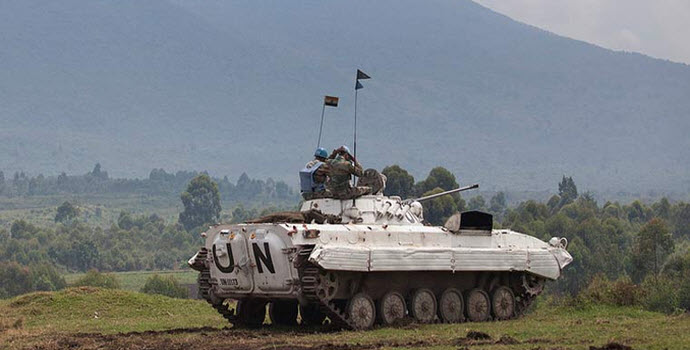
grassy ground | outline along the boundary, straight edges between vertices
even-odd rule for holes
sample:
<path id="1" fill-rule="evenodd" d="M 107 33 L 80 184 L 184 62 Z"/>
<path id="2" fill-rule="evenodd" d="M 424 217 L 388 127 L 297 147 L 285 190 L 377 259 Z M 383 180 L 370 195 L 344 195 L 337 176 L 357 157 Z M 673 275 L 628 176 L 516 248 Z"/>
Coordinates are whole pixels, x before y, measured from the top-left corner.
<path id="1" fill-rule="evenodd" d="M 198 272 L 191 270 L 183 270 L 179 271 L 144 271 L 122 272 L 116 272 L 110 274 L 115 275 L 120 284 L 121 289 L 132 291 L 140 291 L 149 277 L 157 274 L 163 276 L 173 276 L 182 284 L 195 284 Z M 82 273 L 71 273 L 63 276 L 68 284 L 72 284 L 85 275 Z"/>
<path id="2" fill-rule="evenodd" d="M 119 290 L 103 290 L 92 288 L 76 288 L 54 293 L 35 293 L 0 302 L 0 348 L 29 348 L 58 349 L 67 347 L 89 349 L 117 348 L 150 349 L 189 349 L 204 344 L 205 348 L 260 349 L 516 349 L 587 349 L 591 346 L 601 346 L 610 342 L 617 342 L 638 349 L 687 349 L 690 342 L 690 318 L 687 314 L 670 316 L 628 308 L 601 306 L 581 308 L 555 308 L 542 304 L 530 316 L 517 320 L 500 322 L 424 325 L 412 324 L 395 328 L 381 328 L 364 332 L 325 332 L 321 329 L 284 329 L 268 326 L 260 330 L 221 329 L 229 324 L 203 301 L 174 299 Z M 491 340 L 469 340 L 465 337 L 470 330 L 484 332 L 492 336 Z"/>

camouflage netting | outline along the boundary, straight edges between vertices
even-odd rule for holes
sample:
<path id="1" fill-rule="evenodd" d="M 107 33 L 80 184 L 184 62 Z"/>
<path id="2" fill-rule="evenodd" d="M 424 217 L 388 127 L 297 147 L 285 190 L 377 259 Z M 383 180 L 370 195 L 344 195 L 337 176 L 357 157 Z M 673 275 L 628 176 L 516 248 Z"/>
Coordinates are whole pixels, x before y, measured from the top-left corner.
<path id="1" fill-rule="evenodd" d="M 290 211 L 273 213 L 262 217 L 246 221 L 246 223 L 312 223 L 325 224 L 323 223 L 336 224 L 341 223 L 341 217 L 334 215 L 324 214 L 318 210 L 313 209 L 306 212 L 298 212 Z"/>

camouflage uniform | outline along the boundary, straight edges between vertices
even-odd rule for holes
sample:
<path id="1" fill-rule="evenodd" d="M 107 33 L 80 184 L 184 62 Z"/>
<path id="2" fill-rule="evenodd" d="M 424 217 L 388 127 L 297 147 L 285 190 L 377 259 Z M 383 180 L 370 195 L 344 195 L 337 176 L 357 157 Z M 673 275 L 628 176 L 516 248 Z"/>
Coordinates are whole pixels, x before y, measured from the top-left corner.
<path id="1" fill-rule="evenodd" d="M 329 159 L 324 159 L 323 161 L 318 159 L 314 159 L 306 164 L 305 168 L 309 169 L 315 166 L 320 162 L 322 163 L 316 171 L 313 176 L 314 182 L 319 183 L 326 185 L 328 181 L 329 167 Z M 303 198 L 306 200 L 314 199 L 318 198 L 331 197 L 331 193 L 327 188 L 323 191 L 317 192 L 303 193 Z"/>
<path id="2" fill-rule="evenodd" d="M 337 156 L 329 161 L 329 175 L 328 188 L 334 198 L 341 199 L 349 199 L 358 197 L 369 193 L 370 189 L 369 187 L 362 186 L 352 187 L 350 183 L 351 175 L 362 176 L 363 172 L 362 166 L 356 161 L 354 165 L 349 161 L 340 156 Z"/>

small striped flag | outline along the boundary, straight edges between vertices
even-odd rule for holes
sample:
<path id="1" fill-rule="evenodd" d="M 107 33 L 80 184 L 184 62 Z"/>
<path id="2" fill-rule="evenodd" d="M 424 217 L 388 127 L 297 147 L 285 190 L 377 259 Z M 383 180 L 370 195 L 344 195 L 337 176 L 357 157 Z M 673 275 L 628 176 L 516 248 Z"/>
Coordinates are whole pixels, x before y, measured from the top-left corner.
<path id="1" fill-rule="evenodd" d="M 325 96 L 324 99 L 324 105 L 333 107 L 337 107 L 338 106 L 339 98 L 334 96 Z"/>

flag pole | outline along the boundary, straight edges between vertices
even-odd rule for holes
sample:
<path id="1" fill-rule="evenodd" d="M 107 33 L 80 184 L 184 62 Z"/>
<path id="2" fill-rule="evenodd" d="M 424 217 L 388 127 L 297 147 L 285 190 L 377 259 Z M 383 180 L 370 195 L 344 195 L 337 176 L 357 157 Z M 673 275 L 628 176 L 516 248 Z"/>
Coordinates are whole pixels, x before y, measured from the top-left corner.
<path id="1" fill-rule="evenodd" d="M 322 130 L 324 121 L 325 107 L 326 106 L 325 101 L 322 106 L 321 120 L 320 125 L 319 134 L 318 138 L 317 147 L 318 149 L 320 147 L 320 143 L 322 134 Z"/>
<path id="2" fill-rule="evenodd" d="M 355 89 L 354 110 L 354 138 L 353 149 L 354 157 L 356 160 L 357 150 L 357 99 L 358 89 Z"/>
<path id="3" fill-rule="evenodd" d="M 356 79 L 355 89 L 354 108 L 354 131 L 353 152 L 353 156 L 356 163 L 357 147 L 357 101 L 358 89 L 357 87 L 358 79 Z M 352 187 L 356 186 L 356 175 L 354 175 L 353 178 L 353 182 Z M 353 196 L 352 202 L 352 206 L 355 207 L 355 199 Z"/>

